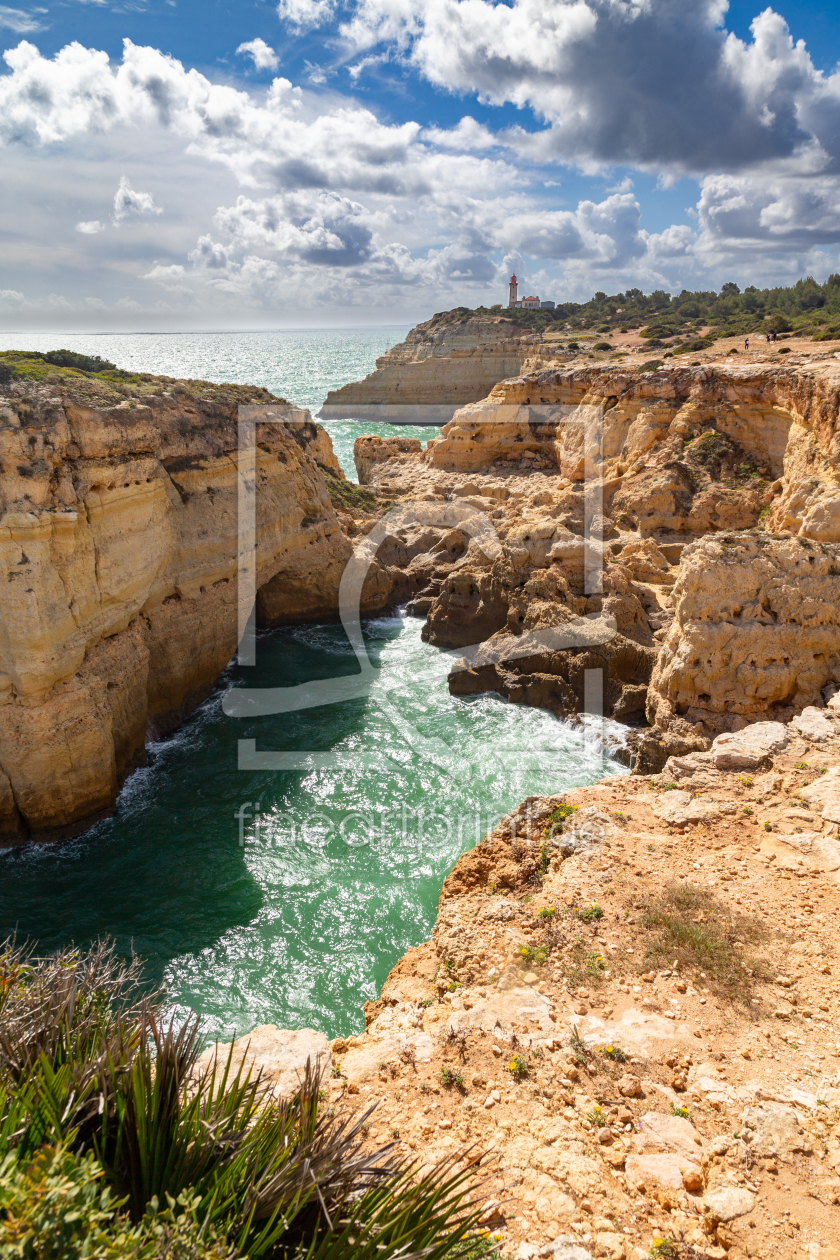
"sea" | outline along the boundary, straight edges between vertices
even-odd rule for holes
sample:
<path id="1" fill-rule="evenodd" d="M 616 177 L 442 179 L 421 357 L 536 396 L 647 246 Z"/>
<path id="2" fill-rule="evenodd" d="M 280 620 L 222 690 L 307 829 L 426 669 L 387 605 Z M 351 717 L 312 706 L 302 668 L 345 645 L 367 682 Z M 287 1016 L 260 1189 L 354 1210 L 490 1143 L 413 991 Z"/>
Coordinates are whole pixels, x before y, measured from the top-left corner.
<path id="1" fill-rule="evenodd" d="M 574 727 L 543 711 L 509 704 L 498 696 L 452 697 L 446 684 L 452 656 L 422 641 L 422 620 L 401 611 L 366 622 L 363 635 L 374 678 L 364 695 L 334 697 L 310 709 L 256 717 L 228 717 L 222 699 L 232 687 L 289 687 L 314 680 L 341 679 L 358 671 L 358 661 L 340 624 L 285 628 L 258 634 L 256 666 L 229 665 L 211 696 L 172 737 L 149 746 L 149 763 L 127 779 L 113 815 L 72 840 L 0 851 L 0 939 L 12 933 L 46 951 L 107 936 L 144 957 L 149 986 L 164 985 L 174 1018 L 202 1013 L 205 1039 L 229 1039 L 262 1024 L 315 1028 L 334 1038 L 364 1029 L 362 1004 L 377 996 L 388 972 L 408 948 L 430 938 L 442 882 L 457 858 L 527 794 L 559 792 L 625 770 L 611 758 L 593 726 Z M 316 413 L 329 390 L 372 372 L 377 356 L 404 337 L 406 328 L 174 334 L 0 334 L 0 349 L 73 349 L 107 358 L 122 368 L 188 378 L 259 384 Z M 437 430 L 349 420 L 326 424 L 347 476 L 355 480 L 352 443 L 362 432 L 430 438 Z M 253 769 L 260 759 L 241 756 L 242 741 L 279 765 L 283 768 Z"/>

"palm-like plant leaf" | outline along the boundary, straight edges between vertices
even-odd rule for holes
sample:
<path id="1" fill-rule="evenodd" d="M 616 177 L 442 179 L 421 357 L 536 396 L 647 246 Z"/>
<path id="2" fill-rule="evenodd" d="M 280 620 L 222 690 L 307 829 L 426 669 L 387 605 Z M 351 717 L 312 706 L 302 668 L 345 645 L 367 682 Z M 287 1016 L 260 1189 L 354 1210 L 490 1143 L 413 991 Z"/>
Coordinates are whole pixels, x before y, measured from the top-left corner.
<path id="1" fill-rule="evenodd" d="M 44 960 L 8 941 L 0 949 L 0 1154 L 12 1147 L 27 1156 L 41 1146 L 65 1144 L 80 1155 L 93 1150 L 111 1187 L 138 1226 L 166 1200 L 175 1214 L 187 1208 L 199 1228 L 228 1241 L 252 1260 L 352 1260 L 394 1260 L 459 1260 L 474 1248 L 476 1213 L 469 1200 L 475 1184 L 471 1170 L 444 1163 L 425 1179 L 397 1158 L 391 1145 L 369 1152 L 361 1134 L 370 1113 L 337 1115 L 319 1109 L 320 1066 L 308 1064 L 296 1094 L 278 1102 L 245 1064 L 233 1070 L 233 1047 L 200 1074 L 196 1067 L 201 1045 L 201 1025 L 197 1016 L 180 1027 L 161 1025 L 161 995 L 143 1000 L 136 960 L 125 966 L 106 942 L 85 953 L 66 951 Z"/>

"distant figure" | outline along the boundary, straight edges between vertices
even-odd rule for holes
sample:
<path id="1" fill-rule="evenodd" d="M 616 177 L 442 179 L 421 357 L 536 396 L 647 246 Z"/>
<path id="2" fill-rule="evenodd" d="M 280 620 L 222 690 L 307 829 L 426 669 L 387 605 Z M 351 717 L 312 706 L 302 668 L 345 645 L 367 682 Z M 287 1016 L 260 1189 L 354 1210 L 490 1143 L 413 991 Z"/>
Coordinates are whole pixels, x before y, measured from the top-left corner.
<path id="1" fill-rule="evenodd" d="M 771 334 L 768 332 L 766 335 L 766 339 L 767 343 L 771 343 Z"/>
<path id="2" fill-rule="evenodd" d="M 745 340 L 744 347 L 745 351 L 749 351 L 749 340 L 748 336 Z"/>

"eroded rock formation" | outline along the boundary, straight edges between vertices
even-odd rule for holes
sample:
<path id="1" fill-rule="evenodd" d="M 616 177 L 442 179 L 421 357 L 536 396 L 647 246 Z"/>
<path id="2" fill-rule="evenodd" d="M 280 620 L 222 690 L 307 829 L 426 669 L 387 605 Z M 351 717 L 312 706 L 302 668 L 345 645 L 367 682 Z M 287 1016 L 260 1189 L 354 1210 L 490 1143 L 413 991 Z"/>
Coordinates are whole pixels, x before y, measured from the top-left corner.
<path id="1" fill-rule="evenodd" d="M 526 363 L 556 356 L 556 350 L 544 345 L 537 335 L 509 320 L 488 314 L 450 321 L 440 315 L 413 328 L 404 341 L 378 358 L 375 371 L 362 380 L 329 392 L 319 415 L 324 419 L 353 418 L 444 423 L 457 407 L 485 397 L 499 380 L 518 375 Z"/>
<path id="2" fill-rule="evenodd" d="M 0 837 L 12 842 L 27 837 L 60 837 L 108 811 L 125 776 L 145 759 L 146 736 L 171 732 L 209 693 L 237 644 L 237 405 L 271 400 L 263 391 L 195 384 L 162 390 L 153 381 L 125 397 L 102 384 L 99 397 L 79 397 L 72 387 L 14 384 L 0 398 L 0 555 L 5 575 L 0 617 Z M 341 476 L 327 435 L 299 411 L 295 423 L 257 427 L 257 586 L 276 580 L 261 610 L 272 624 L 335 617 L 339 577 L 351 549 L 324 483 L 323 469 Z"/>
<path id="3" fill-rule="evenodd" d="M 745 723 L 767 718 L 787 722 L 807 707 L 822 703 L 822 693 L 827 684 L 840 682 L 840 546 L 796 537 L 783 538 L 760 533 L 711 535 L 697 542 L 684 554 L 673 596 L 675 617 L 664 640 L 650 686 L 649 718 L 665 730 L 682 720 L 710 735 L 737 729 Z"/>
<path id="4" fill-rule="evenodd" d="M 712 736 L 769 716 L 788 720 L 840 678 L 840 638 L 836 613 L 837 547 L 840 537 L 840 483 L 835 468 L 840 436 L 840 367 L 832 355 L 824 355 L 785 369 L 719 363 L 640 372 L 618 367 L 536 371 L 496 385 L 486 400 L 463 407 L 424 451 L 362 438 L 358 454 L 368 482 L 395 497 L 463 503 L 493 520 L 500 544 L 495 551 L 471 542 L 450 570 L 420 589 L 409 609 L 428 616 L 423 636 L 442 646 L 471 649 L 449 678 L 453 693 L 472 694 L 487 690 L 567 716 L 587 709 L 587 672 L 602 670 L 604 713 L 623 721 L 654 723 L 654 731 L 632 738 L 641 768 L 657 769 L 670 754 L 705 748 Z"/>

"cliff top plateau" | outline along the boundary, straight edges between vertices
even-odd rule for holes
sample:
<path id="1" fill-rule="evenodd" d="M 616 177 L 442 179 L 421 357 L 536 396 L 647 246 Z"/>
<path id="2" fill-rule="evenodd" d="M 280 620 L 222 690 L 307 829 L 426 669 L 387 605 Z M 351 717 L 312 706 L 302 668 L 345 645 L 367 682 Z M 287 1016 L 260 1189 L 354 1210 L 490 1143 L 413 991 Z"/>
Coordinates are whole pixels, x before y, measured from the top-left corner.
<path id="1" fill-rule="evenodd" d="M 652 371 L 672 361 L 699 365 L 736 355 L 739 363 L 781 364 L 787 358 L 831 357 L 840 347 L 840 276 L 834 275 L 822 287 L 809 279 L 787 289 L 741 292 L 727 284 L 721 294 L 684 292 L 674 299 L 662 291 L 646 296 L 636 289 L 609 297 L 601 292 L 587 304 L 563 303 L 554 310 L 523 310 L 500 307 L 472 309 L 462 307 L 439 313 L 411 330 L 404 341 L 378 358 L 376 370 L 363 380 L 330 392 L 320 415 L 327 419 L 353 414 L 402 422 L 439 423 L 449 419 L 459 405 L 485 397 L 499 380 L 547 367 L 616 364 Z"/>

